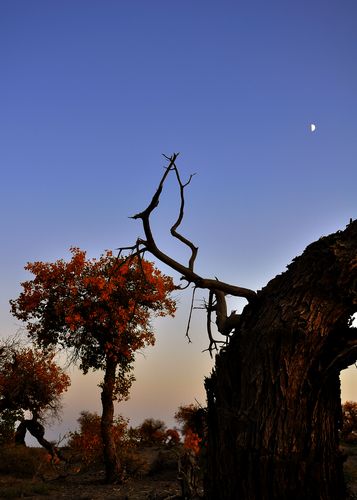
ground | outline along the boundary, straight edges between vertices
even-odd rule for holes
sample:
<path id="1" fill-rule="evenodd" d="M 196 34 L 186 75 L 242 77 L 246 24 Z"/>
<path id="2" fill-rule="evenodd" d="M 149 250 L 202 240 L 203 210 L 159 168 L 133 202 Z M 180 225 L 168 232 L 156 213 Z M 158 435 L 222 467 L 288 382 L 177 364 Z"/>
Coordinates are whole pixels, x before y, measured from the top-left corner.
<path id="1" fill-rule="evenodd" d="M 104 469 L 97 465 L 81 467 L 75 460 L 66 465 L 53 465 L 46 460 L 46 453 L 43 449 L 10 447 L 0 450 L 0 498 L 11 499 L 27 498 L 35 500 L 54 499 L 103 500 L 165 500 L 182 498 L 181 491 L 177 470 L 177 450 L 169 450 L 162 447 L 143 447 L 133 460 L 132 469 L 136 469 L 134 477 L 128 477 L 124 484 L 108 485 L 104 484 Z M 348 456 L 345 465 L 345 474 L 351 500 L 357 500 L 357 445 L 343 445 L 342 450 Z M 199 490 L 201 496 L 195 498 L 203 498 L 202 490 Z"/>
<path id="2" fill-rule="evenodd" d="M 347 460 L 344 464 L 344 468 L 345 478 L 349 494 L 349 499 L 357 500 L 357 444 L 350 444 L 345 443 L 341 447 L 342 452 L 347 456 Z"/>
<path id="3" fill-rule="evenodd" d="M 46 453 L 43 449 L 10 447 L 0 451 L 0 498 L 29 498 L 35 500 L 47 498 L 56 499 L 100 500 L 104 498 L 110 500 L 165 500 L 182 498 L 180 483 L 178 479 L 177 461 L 179 450 L 153 446 L 141 448 L 135 455 L 130 466 L 132 470 L 123 484 L 108 485 L 104 483 L 104 469 L 99 465 L 84 466 L 72 459 L 71 463 L 55 465 L 48 462 Z"/>

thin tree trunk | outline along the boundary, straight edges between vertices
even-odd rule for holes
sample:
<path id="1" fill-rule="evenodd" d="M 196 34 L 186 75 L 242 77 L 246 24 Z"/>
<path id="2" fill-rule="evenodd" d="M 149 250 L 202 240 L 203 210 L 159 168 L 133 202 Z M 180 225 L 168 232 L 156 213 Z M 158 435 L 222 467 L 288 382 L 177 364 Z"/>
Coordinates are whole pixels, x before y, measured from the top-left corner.
<path id="1" fill-rule="evenodd" d="M 112 431 L 114 414 L 114 410 L 113 397 L 115 385 L 115 379 L 117 363 L 107 357 L 106 367 L 101 395 L 102 406 L 101 429 L 104 459 L 106 474 L 106 482 L 110 483 L 121 482 L 122 480 L 122 474 L 121 465 L 118 458 Z"/>
<path id="2" fill-rule="evenodd" d="M 208 467 L 205 480 L 206 499 L 211 500 L 337 500 L 345 498 L 342 459 L 339 451 L 338 432 L 341 416 L 339 372 L 357 360 L 357 329 L 350 327 L 349 318 L 357 309 L 357 222 L 353 222 L 346 230 L 321 239 L 308 247 L 302 256 L 294 260 L 285 273 L 274 278 L 243 311 L 239 330 L 234 333 L 228 346 L 217 355 L 215 370 L 206 383 L 208 402 Z"/>

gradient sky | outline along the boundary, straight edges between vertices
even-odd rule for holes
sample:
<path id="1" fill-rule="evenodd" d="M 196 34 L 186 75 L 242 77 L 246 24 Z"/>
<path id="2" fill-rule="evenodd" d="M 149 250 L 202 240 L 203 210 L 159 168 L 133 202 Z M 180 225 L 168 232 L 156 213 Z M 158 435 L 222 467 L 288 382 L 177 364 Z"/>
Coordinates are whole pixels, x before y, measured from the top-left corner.
<path id="1" fill-rule="evenodd" d="M 161 176 L 165 162 L 161 155 L 180 151 L 178 164 L 184 177 L 197 173 L 187 191 L 187 209 L 182 231 L 198 245 L 197 273 L 259 290 L 310 243 L 320 237 L 345 227 L 351 217 L 356 218 L 357 142 L 357 4 L 355 0 L 219 0 L 1 0 L 0 5 L 0 235 L 0 336 L 13 335 L 21 325 L 10 315 L 8 301 L 20 293 L 20 282 L 29 278 L 23 268 L 27 261 L 68 258 L 70 245 L 80 246 L 93 258 L 105 250 L 132 244 L 142 232 L 139 222 L 127 218 L 145 208 Z M 207 345 L 204 315 L 195 310 L 191 332 L 193 343 L 188 345 L 184 337 L 190 299 L 190 292 L 180 293 L 177 318 L 157 321 L 157 345 L 138 356 L 135 383 L 130 401 L 116 410 L 130 417 L 134 426 L 150 415 L 172 424 L 176 407 L 198 400 L 204 405 L 203 377 L 209 374 L 212 364 L 207 353 L 200 353 Z M 73 384 L 65 399 L 63 422 L 53 427 L 51 439 L 73 427 L 81 409 L 99 410 L 98 374 L 81 377 L 71 369 Z M 178 210 L 178 193 L 174 182 L 169 182 L 153 224 L 160 244 L 168 253 L 184 262 L 188 253 L 168 237 L 168 229 Z M 344 375 L 342 399 L 356 399 L 356 370 L 351 368 Z M 311 133 L 309 123 L 316 123 L 316 131 Z"/>

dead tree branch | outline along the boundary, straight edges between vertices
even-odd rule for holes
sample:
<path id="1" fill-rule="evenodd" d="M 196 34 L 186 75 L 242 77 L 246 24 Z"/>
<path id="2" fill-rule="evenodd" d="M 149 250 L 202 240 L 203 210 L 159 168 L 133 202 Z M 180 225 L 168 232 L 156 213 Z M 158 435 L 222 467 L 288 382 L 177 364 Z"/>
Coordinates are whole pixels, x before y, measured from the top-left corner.
<path id="1" fill-rule="evenodd" d="M 207 310 L 209 316 L 213 310 L 216 312 L 216 324 L 220 333 L 227 336 L 238 325 L 239 319 L 239 315 L 233 313 L 228 317 L 225 295 L 231 295 L 241 297 L 251 301 L 257 296 L 253 290 L 223 282 L 217 279 L 203 278 L 194 271 L 194 266 L 198 251 L 198 248 L 188 239 L 177 231 L 183 219 L 185 203 L 184 190 L 190 183 L 194 174 L 191 175 L 186 183 L 182 182 L 176 163 L 178 153 L 174 153 L 171 157 L 164 156 L 169 162 L 159 183 L 158 187 L 145 211 L 135 214 L 132 219 L 141 219 L 145 236 L 145 239 L 138 238 L 135 246 L 119 249 L 121 250 L 132 250 L 131 256 L 140 256 L 143 252 L 148 251 L 158 259 L 179 273 L 189 284 L 193 284 L 195 288 L 208 289 L 210 293 L 211 300 Z M 190 249 L 191 255 L 187 266 L 175 260 L 158 248 L 153 235 L 150 222 L 150 217 L 153 211 L 158 207 L 164 184 L 168 176 L 172 171 L 174 172 L 180 189 L 180 206 L 178 218 L 171 228 L 171 234 Z M 210 341 L 210 352 L 216 346 L 217 342 L 213 339 L 210 328 L 208 330 Z M 215 304 L 213 307 L 213 295 L 215 296 Z M 190 315 L 190 317 L 192 312 L 192 305 Z"/>
<path id="2" fill-rule="evenodd" d="M 156 244 L 152 232 L 150 222 L 150 215 L 159 204 L 160 197 L 164 183 L 170 171 L 174 170 L 179 179 L 179 175 L 175 163 L 178 153 L 170 157 L 170 162 L 150 203 L 144 211 L 137 214 L 132 217 L 134 219 L 141 219 L 146 239 L 137 239 L 138 248 L 142 246 L 160 260 L 179 273 L 189 282 L 195 284 L 197 288 L 221 290 L 223 293 L 246 298 L 249 301 L 255 298 L 256 294 L 253 290 L 229 284 L 218 280 L 203 278 L 194 272 L 193 268 L 198 249 L 187 239 L 179 235 L 176 231 L 183 217 L 183 202 L 181 205 L 179 218 L 171 229 L 175 236 L 188 245 L 192 249 L 192 254 L 188 266 L 185 266 L 172 258 L 160 250 Z M 183 201 L 183 189 L 185 185 L 181 184 L 181 193 Z"/>

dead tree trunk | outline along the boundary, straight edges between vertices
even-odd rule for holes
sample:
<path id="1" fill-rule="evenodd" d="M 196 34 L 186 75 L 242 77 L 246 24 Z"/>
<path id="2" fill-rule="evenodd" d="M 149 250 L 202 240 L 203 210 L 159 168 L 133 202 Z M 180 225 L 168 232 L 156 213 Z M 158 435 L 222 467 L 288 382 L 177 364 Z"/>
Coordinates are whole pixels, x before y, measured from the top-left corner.
<path id="1" fill-rule="evenodd" d="M 339 373 L 357 359 L 357 329 L 350 326 L 351 315 L 357 310 L 357 220 L 341 232 L 337 232 L 310 245 L 301 256 L 295 259 L 286 272 L 273 279 L 244 310 L 240 320 L 239 330 L 235 331 L 228 346 L 217 355 L 215 368 L 211 377 L 206 380 L 208 403 L 208 468 L 205 480 L 206 498 L 210 500 L 275 500 L 335 500 L 345 498 L 345 492 L 341 456 L 339 451 L 338 432 L 341 414 Z"/>

